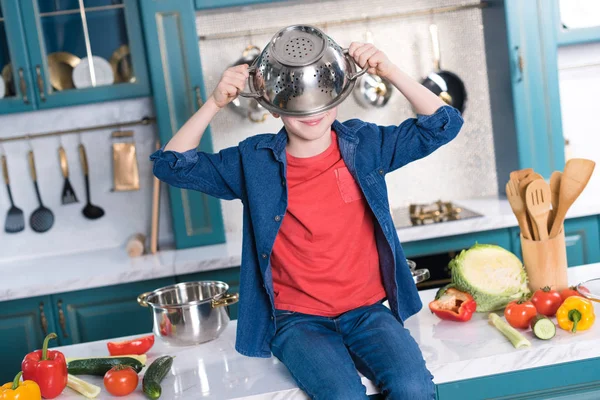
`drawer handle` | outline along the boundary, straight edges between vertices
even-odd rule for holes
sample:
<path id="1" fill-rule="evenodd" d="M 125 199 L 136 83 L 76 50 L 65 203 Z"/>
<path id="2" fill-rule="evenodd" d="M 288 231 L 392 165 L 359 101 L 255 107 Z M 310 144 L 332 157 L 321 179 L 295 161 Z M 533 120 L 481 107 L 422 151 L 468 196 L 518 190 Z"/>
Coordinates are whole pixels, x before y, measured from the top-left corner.
<path id="1" fill-rule="evenodd" d="M 62 308 L 62 300 L 59 300 L 57 303 L 59 318 L 59 322 L 63 335 L 64 338 L 68 338 L 69 336 L 67 332 L 66 325 L 66 320 L 64 312 Z"/>
<path id="2" fill-rule="evenodd" d="M 27 92 L 27 84 L 25 79 L 24 74 L 23 68 L 19 68 L 18 72 L 19 76 L 19 83 L 21 94 L 22 97 L 25 104 L 29 104 L 29 102 Z"/>
<path id="3" fill-rule="evenodd" d="M 193 89 L 195 90 L 195 95 L 197 107 L 199 109 L 202 107 L 203 103 L 199 86 L 197 86 Z"/>
<path id="4" fill-rule="evenodd" d="M 48 323 L 46 315 L 45 317 L 44 307 L 44 303 L 42 302 L 41 301 L 39 306 L 40 312 L 40 321 L 44 337 L 46 337 L 48 333 Z"/>
<path id="5" fill-rule="evenodd" d="M 41 68 L 38 64 L 36 67 L 37 82 L 40 98 L 43 102 L 44 101 L 46 100 L 44 88 L 44 81 L 42 77 L 41 70 Z"/>
<path id="6" fill-rule="evenodd" d="M 565 237 L 565 241 L 566 247 L 568 247 L 576 245 L 581 239 L 581 235 L 570 235 L 572 236 L 567 236 Z"/>

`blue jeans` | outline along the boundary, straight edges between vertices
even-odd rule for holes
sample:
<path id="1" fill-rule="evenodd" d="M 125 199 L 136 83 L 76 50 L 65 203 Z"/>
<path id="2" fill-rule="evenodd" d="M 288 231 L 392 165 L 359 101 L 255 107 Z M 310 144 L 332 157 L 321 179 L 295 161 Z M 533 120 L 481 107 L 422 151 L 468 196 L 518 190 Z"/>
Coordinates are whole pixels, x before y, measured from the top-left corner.
<path id="1" fill-rule="evenodd" d="M 416 342 L 409 333 L 384 305 L 378 303 L 371 306 L 361 307 L 333 318 L 309 315 L 295 312 L 276 310 L 277 333 L 271 343 L 271 351 L 289 370 L 299 387 L 312 399 L 342 400 L 367 399 L 366 389 L 362 384 L 357 369 L 380 388 L 381 392 L 388 399 L 435 400 L 435 390 L 431 374 L 426 367 L 422 354 Z"/>

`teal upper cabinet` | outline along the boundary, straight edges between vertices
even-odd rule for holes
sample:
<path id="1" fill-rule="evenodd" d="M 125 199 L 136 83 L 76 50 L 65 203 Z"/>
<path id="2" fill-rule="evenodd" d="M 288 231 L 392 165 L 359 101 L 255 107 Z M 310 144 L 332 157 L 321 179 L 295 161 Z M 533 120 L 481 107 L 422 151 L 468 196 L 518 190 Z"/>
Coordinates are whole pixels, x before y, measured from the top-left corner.
<path id="1" fill-rule="evenodd" d="M 553 3 L 543 0 L 522 1 L 518 0 L 505 0 L 504 4 L 507 30 L 508 67 L 510 72 L 512 92 L 512 105 L 516 129 L 515 146 L 512 151 L 517 153 L 516 163 L 512 165 L 505 165 L 506 169 L 513 169 L 531 167 L 548 179 L 554 170 L 563 170 L 565 162 L 558 80 L 556 45 L 556 31 L 552 25 Z M 508 178 L 507 171 L 499 167 L 499 180 L 505 183 Z M 495 132 L 497 136 L 504 136 L 505 132 Z M 507 154 L 500 154 L 496 156 L 503 158 Z M 488 41 L 488 47 L 494 44 Z"/>
<path id="2" fill-rule="evenodd" d="M 1 70 L 0 83 L 0 113 L 6 113 L 26 111 L 34 108 L 33 90 L 28 59 L 25 51 L 26 47 L 21 17 L 17 2 L 10 0 L 0 0 L 0 66 Z"/>
<path id="3" fill-rule="evenodd" d="M 596 0 L 553 0 L 554 8 L 554 25 L 557 31 L 558 46 L 595 42 L 600 41 L 600 3 Z"/>
<path id="4" fill-rule="evenodd" d="M 19 2 L 2 0 L 2 5 L 10 9 L 15 18 L 6 19 L 11 22 L 10 33 L 7 37 L 8 48 L 13 50 L 10 62 L 19 68 L 13 72 L 12 92 L 22 93 L 21 86 L 25 87 L 30 95 L 28 109 L 43 109 L 150 95 L 142 33 L 137 0 L 24 0 Z M 23 67 L 23 85 L 19 73 Z M 21 111 L 1 108 L 4 112 Z M 23 36 L 21 32 L 25 32 L 25 43 L 21 43 Z M 6 67 L 8 60 L 1 60 Z"/>
<path id="5" fill-rule="evenodd" d="M 160 139 L 164 145 L 202 104 L 205 97 L 198 41 L 195 22 L 195 12 L 193 0 L 164 1 L 158 0 L 145 0 L 140 3 L 146 39 L 148 60 Z M 198 192 L 170 187 L 169 190 L 176 247 L 181 248 L 225 242 L 225 238 L 220 203 L 217 199 Z M 213 151 L 209 127 L 200 144 L 200 149 L 209 152 Z"/>

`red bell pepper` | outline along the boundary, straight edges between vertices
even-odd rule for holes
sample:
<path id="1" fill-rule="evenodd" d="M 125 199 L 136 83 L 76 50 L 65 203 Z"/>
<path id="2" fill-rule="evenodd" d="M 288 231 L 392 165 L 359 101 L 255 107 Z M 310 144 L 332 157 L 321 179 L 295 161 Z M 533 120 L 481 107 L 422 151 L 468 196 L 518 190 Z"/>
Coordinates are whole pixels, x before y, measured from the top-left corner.
<path id="1" fill-rule="evenodd" d="M 470 294 L 460 291 L 454 288 L 449 288 L 437 294 L 435 300 L 429 303 L 430 310 L 440 318 L 446 320 L 464 322 L 470 320 L 476 309 L 476 302 Z"/>
<path id="2" fill-rule="evenodd" d="M 137 338 L 125 341 L 117 342 L 108 342 L 107 344 L 108 350 L 111 356 L 128 355 L 140 355 L 144 354 L 153 346 L 155 339 L 154 334 L 146 336 Z"/>
<path id="3" fill-rule="evenodd" d="M 40 389 L 42 397 L 48 399 L 52 399 L 60 395 L 67 385 L 68 376 L 66 360 L 64 356 L 61 352 L 48 350 L 48 340 L 57 338 L 56 333 L 50 333 L 45 338 L 42 349 L 27 354 L 22 362 L 23 379 L 36 382 Z"/>

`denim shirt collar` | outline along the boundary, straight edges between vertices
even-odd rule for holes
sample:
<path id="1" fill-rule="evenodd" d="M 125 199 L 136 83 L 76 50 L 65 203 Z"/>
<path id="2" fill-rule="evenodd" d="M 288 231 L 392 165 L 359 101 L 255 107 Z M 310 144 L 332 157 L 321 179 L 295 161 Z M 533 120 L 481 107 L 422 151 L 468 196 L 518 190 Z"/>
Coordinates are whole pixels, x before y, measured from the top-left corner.
<path id="1" fill-rule="evenodd" d="M 287 144 L 287 132 L 284 125 L 277 134 L 266 137 L 259 142 L 256 147 L 257 149 L 268 148 L 272 150 L 278 161 L 283 161 L 285 153 L 285 147 Z M 359 140 L 357 133 L 366 123 L 362 122 L 358 123 L 351 127 L 346 126 L 337 120 L 332 123 L 332 128 L 340 138 L 357 144 Z"/>

